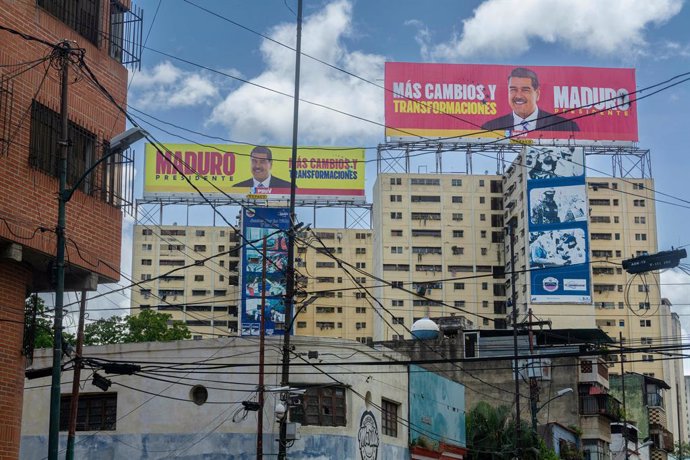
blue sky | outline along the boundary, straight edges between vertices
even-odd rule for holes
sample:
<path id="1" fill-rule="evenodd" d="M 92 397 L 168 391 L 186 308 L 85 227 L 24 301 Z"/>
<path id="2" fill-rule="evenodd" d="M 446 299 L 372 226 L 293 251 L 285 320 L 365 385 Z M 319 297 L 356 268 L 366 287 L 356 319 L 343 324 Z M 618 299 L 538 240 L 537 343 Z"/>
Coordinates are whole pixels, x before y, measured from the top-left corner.
<path id="1" fill-rule="evenodd" d="M 391 61 L 610 67 L 635 67 L 639 89 L 690 70 L 690 11 L 683 0 L 578 0 L 553 2 L 549 0 L 421 1 L 402 0 L 354 1 L 346 0 L 322 1 L 304 0 L 303 52 L 368 80 L 382 85 L 384 61 Z M 143 54 L 141 71 L 132 73 L 129 100 L 132 115 L 144 113 L 193 130 L 241 142 L 291 145 L 292 99 L 241 81 L 248 81 L 280 92 L 293 93 L 294 53 L 276 42 L 294 46 L 297 0 L 141 0 L 136 3 L 145 10 L 144 37 L 148 36 Z M 383 96 L 383 90 L 306 57 L 302 59 L 301 97 L 375 122 L 367 122 L 303 103 L 300 108 L 299 144 L 304 145 L 340 145 L 373 147 L 383 141 Z M 690 163 L 683 136 L 690 97 L 690 81 L 639 102 L 640 147 L 650 149 L 657 190 L 675 198 L 663 198 L 678 205 L 658 204 L 659 250 L 690 243 L 686 230 L 690 221 L 690 203 L 690 193 L 685 185 Z M 687 312 L 680 304 L 677 309 L 690 331 L 689 276 L 674 270 L 663 275 L 663 294 L 676 304 L 688 303 Z M 163 132 L 139 118 L 142 125 L 161 142 L 219 142 L 174 128 L 166 129 L 189 140 Z M 123 272 L 131 273 L 131 236 L 125 235 L 123 253 Z M 487 166 L 475 163 L 474 173 L 496 168 L 491 160 Z M 367 169 L 369 189 L 374 182 L 375 169 Z M 418 164 L 434 165 L 432 156 L 418 160 Z M 136 193 L 141 194 L 141 174 L 137 174 Z M 195 217 L 195 222 L 211 221 L 208 215 Z M 457 169 L 463 169 L 464 156 L 458 155 Z M 375 150 L 369 149 L 366 158 L 374 158 Z M 137 153 L 143 153 L 143 146 L 137 146 Z M 445 166 L 454 167 L 452 159 Z"/>

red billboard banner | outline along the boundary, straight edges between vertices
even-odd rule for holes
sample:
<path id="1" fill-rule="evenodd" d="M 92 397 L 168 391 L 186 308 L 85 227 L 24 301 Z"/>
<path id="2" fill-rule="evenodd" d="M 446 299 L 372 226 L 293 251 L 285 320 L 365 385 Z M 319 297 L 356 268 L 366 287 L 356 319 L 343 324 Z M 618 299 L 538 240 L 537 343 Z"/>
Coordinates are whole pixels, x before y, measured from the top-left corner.
<path id="1" fill-rule="evenodd" d="M 404 63 L 388 62 L 385 67 L 385 114 L 386 136 L 393 138 L 447 139 L 454 142 L 461 138 L 468 141 L 495 140 L 574 140 L 606 142 L 636 142 L 638 138 L 635 73 L 634 69 L 577 67 Z"/>

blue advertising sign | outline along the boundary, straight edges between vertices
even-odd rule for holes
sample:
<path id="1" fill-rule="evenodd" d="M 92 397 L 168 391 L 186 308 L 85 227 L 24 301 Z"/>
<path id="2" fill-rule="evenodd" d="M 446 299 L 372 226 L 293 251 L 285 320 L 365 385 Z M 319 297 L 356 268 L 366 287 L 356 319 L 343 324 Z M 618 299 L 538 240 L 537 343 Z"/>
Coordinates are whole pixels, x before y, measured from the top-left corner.
<path id="1" fill-rule="evenodd" d="M 258 207 L 242 209 L 242 232 L 246 239 L 243 246 L 242 258 L 241 305 L 241 335 L 260 335 L 261 315 L 265 315 L 265 335 L 283 335 L 285 326 L 285 312 L 286 276 L 288 240 L 286 232 L 290 224 L 289 212 L 287 208 Z M 266 236 L 266 271 L 264 284 L 263 261 L 263 240 Z M 262 296 L 265 292 L 265 304 L 262 309 Z"/>
<path id="2" fill-rule="evenodd" d="M 589 260 L 589 247 L 587 222 L 588 216 L 583 147 L 526 147 L 525 154 L 525 163 L 528 173 L 527 187 L 529 243 L 527 247 L 530 272 L 531 302 L 538 303 L 591 303 L 591 286 Z"/>

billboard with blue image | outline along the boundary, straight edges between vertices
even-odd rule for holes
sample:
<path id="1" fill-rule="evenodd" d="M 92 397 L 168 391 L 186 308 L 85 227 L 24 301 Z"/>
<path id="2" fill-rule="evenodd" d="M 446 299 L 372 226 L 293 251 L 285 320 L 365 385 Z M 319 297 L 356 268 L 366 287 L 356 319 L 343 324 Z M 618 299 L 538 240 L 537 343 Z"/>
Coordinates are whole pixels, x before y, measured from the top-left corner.
<path id="1" fill-rule="evenodd" d="M 265 207 L 247 207 L 242 210 L 242 231 L 245 238 L 242 251 L 241 309 L 240 330 L 242 335 L 260 335 L 261 315 L 265 315 L 265 335 L 283 335 L 285 326 L 285 312 L 286 276 L 288 240 L 286 231 L 290 228 L 289 208 Z M 265 283 L 263 270 L 264 237 L 266 237 L 266 264 Z M 265 293 L 265 306 L 262 300 Z"/>
<path id="2" fill-rule="evenodd" d="M 531 146 L 525 148 L 525 165 L 527 170 L 528 232 L 527 256 L 530 270 L 530 301 L 534 303 L 591 303 L 591 282 L 589 262 L 588 220 L 588 208 L 585 178 L 584 151 L 582 147 L 549 147 Z"/>

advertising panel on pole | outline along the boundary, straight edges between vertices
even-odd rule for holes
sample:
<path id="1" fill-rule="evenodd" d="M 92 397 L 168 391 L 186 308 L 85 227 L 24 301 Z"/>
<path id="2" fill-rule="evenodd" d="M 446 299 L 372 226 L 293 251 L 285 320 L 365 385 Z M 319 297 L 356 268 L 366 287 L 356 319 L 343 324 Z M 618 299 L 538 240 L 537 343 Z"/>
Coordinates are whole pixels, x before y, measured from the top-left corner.
<path id="1" fill-rule="evenodd" d="M 290 227 L 289 208 L 267 207 L 258 207 L 242 209 L 242 231 L 245 238 L 242 254 L 241 302 L 240 335 L 260 335 L 261 315 L 265 314 L 265 335 L 283 335 L 285 326 L 286 271 L 288 255 L 288 240 L 286 232 Z M 263 239 L 266 235 L 266 246 L 267 262 L 264 284 L 263 261 Z M 265 304 L 262 309 L 262 295 L 265 291 Z"/>
<path id="2" fill-rule="evenodd" d="M 146 144 L 144 176 L 144 198 L 175 198 L 202 201 L 198 191 L 210 198 L 227 197 L 238 199 L 259 197 L 269 200 L 284 200 L 290 197 L 291 159 L 291 147 L 233 145 L 162 144 L 162 152 L 154 144 Z M 365 201 L 364 148 L 314 147 L 299 147 L 296 167 L 297 199 L 307 201 L 339 200 L 360 203 Z"/>
<path id="3" fill-rule="evenodd" d="M 393 140 L 427 139 L 474 142 L 518 141 L 532 143 L 550 140 L 594 142 L 599 143 L 630 144 L 638 140 L 635 70 L 627 68 L 611 68 L 417 63 L 387 62 L 385 66 L 385 114 L 386 136 Z"/>
<path id="4" fill-rule="evenodd" d="M 529 299 L 534 303 L 591 303 L 591 281 L 590 276 L 588 231 L 587 226 L 588 208 L 584 170 L 584 151 L 582 147 L 524 147 L 524 164 L 527 170 L 528 234 L 527 257 L 529 261 L 531 294 Z"/>

